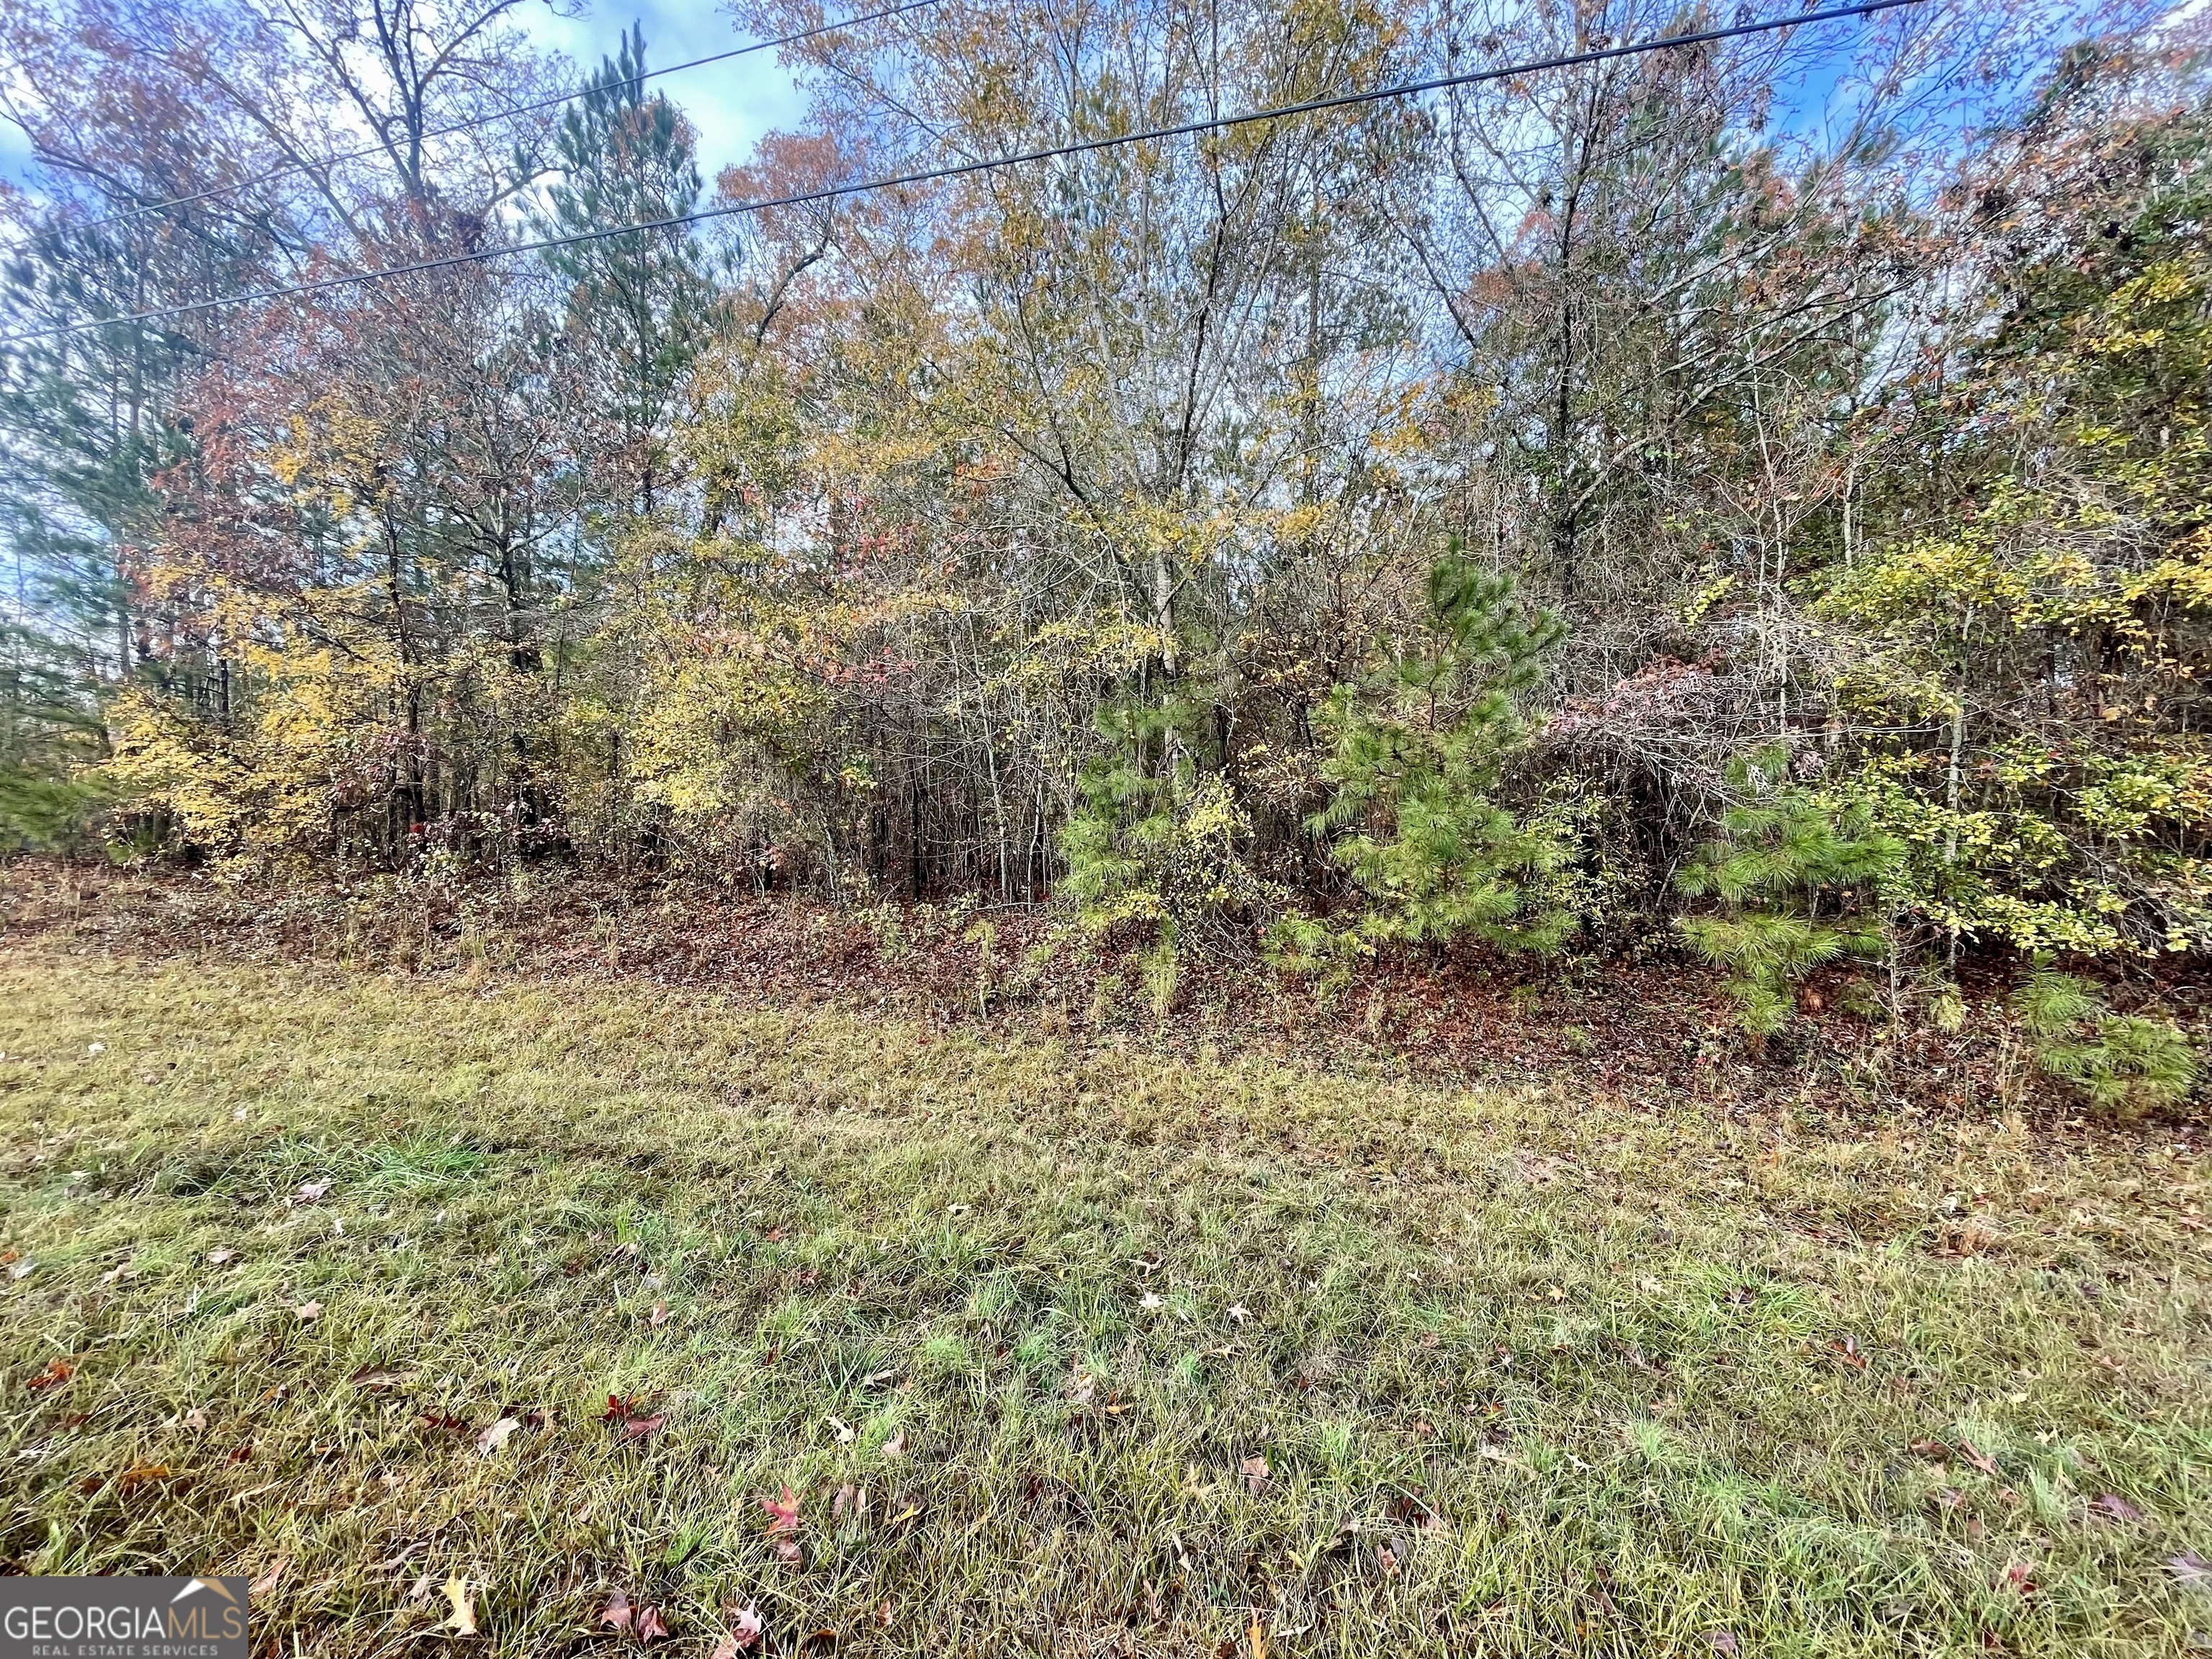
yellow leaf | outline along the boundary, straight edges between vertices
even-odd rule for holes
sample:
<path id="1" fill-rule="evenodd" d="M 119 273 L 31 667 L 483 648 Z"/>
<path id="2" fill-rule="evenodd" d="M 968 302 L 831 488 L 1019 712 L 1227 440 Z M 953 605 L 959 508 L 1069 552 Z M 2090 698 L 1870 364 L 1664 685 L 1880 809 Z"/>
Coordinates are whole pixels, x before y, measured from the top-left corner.
<path id="1" fill-rule="evenodd" d="M 445 1592 L 453 1607 L 452 1616 L 441 1628 L 449 1629 L 455 1636 L 466 1637 L 477 1634 L 474 1604 L 468 1581 L 459 1575 L 449 1578 L 445 1586 Z"/>

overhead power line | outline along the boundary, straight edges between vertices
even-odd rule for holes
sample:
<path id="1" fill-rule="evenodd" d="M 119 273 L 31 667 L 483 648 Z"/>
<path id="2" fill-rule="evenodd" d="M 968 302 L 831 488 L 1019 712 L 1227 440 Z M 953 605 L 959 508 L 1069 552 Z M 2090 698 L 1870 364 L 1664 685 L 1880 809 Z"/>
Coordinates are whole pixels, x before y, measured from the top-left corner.
<path id="1" fill-rule="evenodd" d="M 906 0 L 901 3 L 614 80 L 579 86 L 568 91 L 428 130 L 422 136 L 425 142 L 574 102 L 600 88 L 641 85 L 644 82 L 797 43 L 906 14 L 938 3 L 938 0 Z M 88 222 L 80 228 L 94 229 L 209 201 L 246 188 L 304 173 L 313 173 L 384 153 L 387 146 L 375 143 L 349 151 L 280 167 L 245 183 L 224 185 L 127 209 Z"/>
<path id="2" fill-rule="evenodd" d="M 953 179 L 1035 162 L 1352 106 L 1656 52 L 1717 42 L 1776 30 L 1878 14 L 1921 3 L 1923 0 L 1862 0 L 1857 3 L 1571 53 L 1509 65 L 1404 82 L 1368 90 L 1334 94 L 1230 116 L 1208 118 L 1128 133 L 1076 141 L 1010 155 L 843 183 L 771 198 L 721 204 L 690 213 L 549 237 L 310 281 L 1 337 L 1 346 L 73 335 L 104 327 L 173 319 L 236 305 L 254 304 L 633 234 L 678 228 L 778 208 L 805 205 L 869 192 Z"/>

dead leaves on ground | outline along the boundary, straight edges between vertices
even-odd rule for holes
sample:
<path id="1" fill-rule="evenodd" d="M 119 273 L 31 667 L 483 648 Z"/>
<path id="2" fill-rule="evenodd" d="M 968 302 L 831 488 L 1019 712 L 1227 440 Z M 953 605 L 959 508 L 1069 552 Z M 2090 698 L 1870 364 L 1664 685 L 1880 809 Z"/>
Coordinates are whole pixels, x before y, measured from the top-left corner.
<path id="1" fill-rule="evenodd" d="M 665 1412 L 647 1413 L 649 1401 L 634 1395 L 627 1397 L 610 1394 L 601 1420 L 612 1427 L 617 1444 L 629 1444 L 641 1441 L 658 1432 L 665 1425 Z"/>
<path id="2" fill-rule="evenodd" d="M 451 1615 L 440 1628 L 457 1637 L 472 1637 L 478 1633 L 474 1595 L 469 1580 L 457 1575 L 448 1578 L 444 1589 L 451 1607 Z"/>
<path id="3" fill-rule="evenodd" d="M 750 1650 L 761 1645 L 765 1637 L 765 1624 L 757 1605 L 748 1605 L 745 1608 L 729 1608 L 730 1629 L 721 1637 L 713 1652 L 712 1659 L 736 1659 L 736 1656 Z"/>
<path id="4" fill-rule="evenodd" d="M 1956 1455 L 1984 1475 L 1996 1477 L 2002 1473 L 1996 1459 L 1982 1452 L 1969 1440 L 1961 1437 L 1957 1443 Z M 1918 1438 L 1911 1441 L 1908 1449 L 1913 1454 L 1939 1463 L 1948 1462 L 1954 1455 L 1953 1448 L 1942 1442 L 1928 1438 Z"/>
<path id="5" fill-rule="evenodd" d="M 758 1501 L 771 1517 L 766 1534 L 775 1541 L 778 1559 L 787 1565 L 799 1565 L 804 1557 L 798 1539 L 800 1526 L 799 1508 L 802 1498 L 786 1485 L 780 1500 L 763 1498 Z"/>
<path id="6" fill-rule="evenodd" d="M 669 1633 L 661 1608 L 646 1602 L 633 1603 L 623 1590 L 612 1591 L 597 1621 L 600 1627 L 623 1633 L 634 1633 L 641 1642 L 649 1643 L 666 1638 Z"/>
<path id="7" fill-rule="evenodd" d="M 28 1392 L 39 1393 L 53 1388 L 65 1382 L 74 1375 L 75 1368 L 68 1360 L 56 1358 L 49 1361 L 45 1368 L 27 1381 L 24 1386 Z"/>

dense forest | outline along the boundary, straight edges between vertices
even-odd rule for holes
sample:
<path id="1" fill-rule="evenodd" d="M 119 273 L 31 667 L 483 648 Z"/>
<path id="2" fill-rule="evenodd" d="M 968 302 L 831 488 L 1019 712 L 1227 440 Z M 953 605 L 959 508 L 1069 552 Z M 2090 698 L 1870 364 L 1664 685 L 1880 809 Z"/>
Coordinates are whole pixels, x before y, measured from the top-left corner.
<path id="1" fill-rule="evenodd" d="M 2106 1092 L 2185 1088 L 2191 1061 L 2172 1026 L 2106 1012 L 2083 976 L 2186 975 L 2212 954 L 2211 260 L 2202 14 L 1944 1 L 860 191 L 836 187 L 1749 21 L 1705 7 L 1500 0 L 1044 0 L 1035 7 L 938 0 L 790 43 L 811 113 L 712 183 L 641 34 L 588 76 L 529 48 L 511 0 L 15 1 L 3 11 L 9 112 L 31 137 L 35 188 L 9 189 L 0 433 L 9 561 L 0 816 L 17 847 L 194 866 L 243 882 L 599 869 L 837 897 L 1045 902 L 1140 944 L 1166 983 L 1186 951 L 1243 952 L 1318 976 L 1402 949 L 1680 949 L 1722 967 L 1751 1032 L 1780 1030 L 1810 969 L 1863 955 L 1896 1013 L 1954 1018 L 1961 953 L 2010 953 L 2058 1065 Z M 733 40 L 822 30 L 812 0 L 738 0 Z"/>

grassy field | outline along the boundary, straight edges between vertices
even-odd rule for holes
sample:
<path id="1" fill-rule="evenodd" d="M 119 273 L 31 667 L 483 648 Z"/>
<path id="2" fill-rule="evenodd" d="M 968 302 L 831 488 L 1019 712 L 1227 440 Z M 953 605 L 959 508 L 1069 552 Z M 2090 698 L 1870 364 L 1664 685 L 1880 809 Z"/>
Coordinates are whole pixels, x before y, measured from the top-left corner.
<path id="1" fill-rule="evenodd" d="M 665 1626 L 653 1653 L 2136 1655 L 2212 1645 L 2212 1257 L 2195 1151 L 2156 1135 L 2053 1139 L 2016 1121 L 1826 1121 L 1535 1092 L 1470 1094 L 1248 1055 L 1176 1057 L 1137 1044 L 952 1034 L 859 1012 L 744 1010 L 702 994 L 579 980 L 491 984 L 70 953 L 58 940 L 0 951 L 2 1553 L 37 1573 L 220 1570 L 255 1578 L 257 1647 L 272 1654 L 616 1652 Z"/>

